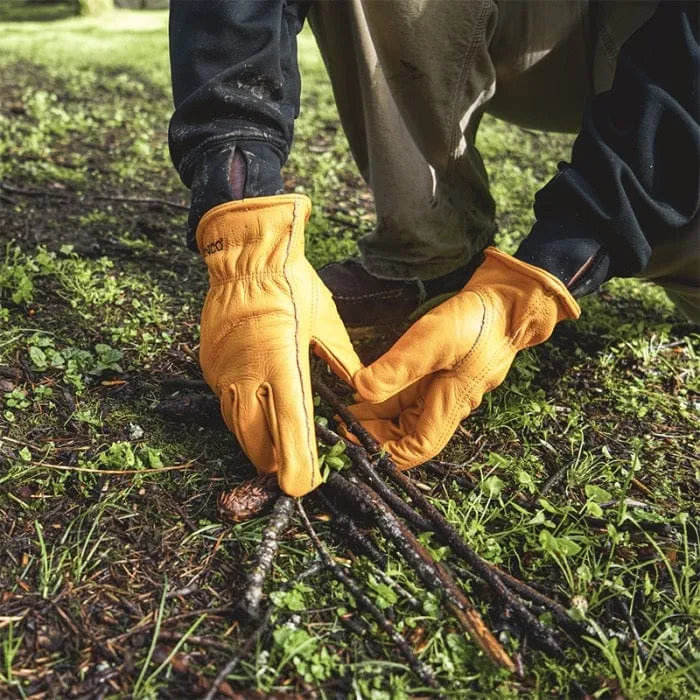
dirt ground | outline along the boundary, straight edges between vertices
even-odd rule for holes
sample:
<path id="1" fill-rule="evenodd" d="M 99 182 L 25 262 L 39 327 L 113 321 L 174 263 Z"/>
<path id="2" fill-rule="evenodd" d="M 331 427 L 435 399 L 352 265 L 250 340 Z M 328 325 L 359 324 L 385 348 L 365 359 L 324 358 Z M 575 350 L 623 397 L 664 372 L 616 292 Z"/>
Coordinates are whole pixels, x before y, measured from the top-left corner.
<path id="1" fill-rule="evenodd" d="M 170 105 L 165 82 L 125 67 L 57 68 L 21 59 L 3 65 L 0 209 L 0 424 L 0 696 L 38 698 L 195 698 L 205 693 L 216 673 L 242 646 L 255 627 L 235 611 L 266 517 L 231 526 L 218 520 L 217 494 L 252 477 L 254 470 L 206 402 L 195 404 L 192 415 L 167 416 L 158 404 L 190 392 L 171 378 L 197 380 L 198 315 L 208 282 L 200 259 L 183 245 L 187 194 L 168 162 L 165 133 Z M 521 682 L 490 667 L 394 553 L 386 572 L 421 601 L 418 613 L 379 584 L 374 570 L 333 533 L 320 504 L 310 504 L 320 533 L 363 580 L 436 673 L 449 697 L 567 696 L 583 686 L 598 697 L 690 697 L 700 690 L 700 577 L 698 571 L 698 334 L 655 287 L 635 281 L 615 281 L 584 303 L 581 323 L 561 325 L 550 342 L 519 357 L 506 383 L 462 426 L 441 457 L 473 480 L 473 489 L 419 469 L 411 474 L 481 555 L 530 581 L 590 624 L 591 642 L 558 663 L 527 647 L 486 594 L 481 608 L 506 645 L 522 653 L 529 672 Z M 221 697 L 421 697 L 425 693 L 387 640 L 356 608 L 347 592 L 326 573 L 292 586 L 313 558 L 313 547 L 298 521 L 286 536 L 267 591 L 291 590 L 273 596 L 275 629 L 247 653 L 221 690 Z M 355 238 L 372 228 L 371 196 L 355 171 L 336 119 L 327 83 L 317 82 L 308 92 L 286 185 L 311 193 L 317 206 L 306 243 L 315 265 L 353 252 Z M 531 219 L 530 198 L 565 151 L 570 139 L 526 132 L 487 119 L 480 137 L 499 203 L 500 245 L 510 250 Z M 460 572 L 466 589 L 479 592 L 474 576 Z M 424 543 L 438 556 L 448 556 L 427 536 Z M 317 57 L 308 70 L 322 70 Z"/>

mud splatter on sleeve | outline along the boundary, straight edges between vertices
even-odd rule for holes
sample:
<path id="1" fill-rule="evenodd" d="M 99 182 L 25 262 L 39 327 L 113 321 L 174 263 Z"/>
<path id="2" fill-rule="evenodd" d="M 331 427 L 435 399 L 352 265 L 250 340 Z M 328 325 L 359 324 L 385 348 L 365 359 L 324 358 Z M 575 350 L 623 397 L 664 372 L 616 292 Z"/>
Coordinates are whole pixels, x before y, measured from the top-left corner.
<path id="1" fill-rule="evenodd" d="M 192 213 L 190 217 L 190 235 L 204 211 L 220 203 L 236 198 L 232 175 L 238 169 L 242 174 L 242 196 L 259 196 L 273 194 L 282 190 L 281 168 L 288 156 L 293 136 L 294 121 L 299 112 L 300 80 L 297 62 L 296 34 L 302 29 L 308 3 L 292 3 L 279 0 L 172 0 L 170 12 L 170 56 L 175 111 L 170 123 L 169 142 L 172 159 L 184 183 L 193 190 Z"/>

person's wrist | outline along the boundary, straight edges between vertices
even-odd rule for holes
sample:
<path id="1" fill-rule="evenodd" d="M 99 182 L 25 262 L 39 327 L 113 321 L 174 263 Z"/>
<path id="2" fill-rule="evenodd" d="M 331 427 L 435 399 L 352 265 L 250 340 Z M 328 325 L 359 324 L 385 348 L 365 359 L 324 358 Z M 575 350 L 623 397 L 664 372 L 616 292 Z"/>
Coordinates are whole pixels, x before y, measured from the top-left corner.
<path id="1" fill-rule="evenodd" d="M 188 240 L 191 247 L 195 249 L 195 235 L 201 220 L 205 213 L 220 205 L 248 198 L 277 195 L 283 191 L 281 173 L 282 157 L 276 148 L 263 143 L 254 142 L 233 144 L 203 153 L 195 165 L 191 188 L 191 202 L 188 220 Z"/>
<path id="2" fill-rule="evenodd" d="M 562 281 L 543 267 L 522 260 L 493 247 L 485 249 L 486 260 L 481 272 L 474 275 L 474 282 L 488 288 L 493 288 L 503 304 L 517 314 L 531 315 L 536 306 L 539 310 L 536 315 L 556 316 L 556 322 L 566 319 L 577 319 L 580 314 L 580 307 Z M 527 299 L 527 303 L 523 303 L 523 299 Z"/>
<path id="3" fill-rule="evenodd" d="M 565 221 L 554 218 L 537 221 L 529 234 L 520 245 L 514 257 L 517 259 L 545 270 L 563 283 L 574 298 L 579 298 L 593 292 L 611 276 L 611 262 L 607 251 L 585 223 L 574 219 Z"/>

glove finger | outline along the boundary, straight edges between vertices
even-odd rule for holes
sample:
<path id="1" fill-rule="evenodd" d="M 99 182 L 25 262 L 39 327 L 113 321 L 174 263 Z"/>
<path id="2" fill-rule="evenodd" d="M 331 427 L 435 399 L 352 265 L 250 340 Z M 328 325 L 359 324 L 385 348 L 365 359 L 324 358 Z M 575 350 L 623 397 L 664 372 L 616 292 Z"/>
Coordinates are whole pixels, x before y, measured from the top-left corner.
<path id="1" fill-rule="evenodd" d="M 274 446 L 276 460 L 278 468 L 278 482 L 282 490 L 290 496 L 303 496 L 321 484 L 321 476 L 318 462 L 315 431 L 313 421 L 313 403 L 308 360 L 300 373 L 296 367 L 285 366 L 274 372 L 269 382 L 261 386 L 258 392 L 258 397 L 265 414 Z"/>
<path id="2" fill-rule="evenodd" d="M 221 393 L 221 409 L 223 417 L 230 431 L 234 433 L 244 451 L 260 474 L 267 474 L 275 472 L 277 468 L 272 437 L 269 431 L 265 413 L 256 395 L 257 386 L 239 386 L 231 385 L 228 390 Z"/>
<path id="3" fill-rule="evenodd" d="M 376 418 L 364 419 L 360 421 L 361 425 L 370 433 L 381 446 L 386 449 L 387 444 L 398 442 L 414 430 L 408 426 L 414 425 L 417 421 L 421 408 L 415 406 L 405 409 L 400 420 L 395 420 Z"/>
<path id="4" fill-rule="evenodd" d="M 383 401 L 424 377 L 441 370 L 453 367 L 471 350 L 481 334 L 485 312 L 483 301 L 478 294 L 463 292 L 441 304 L 412 325 L 385 354 L 369 366 L 356 373 L 355 385 L 361 397 L 370 402 Z"/>
<path id="5" fill-rule="evenodd" d="M 431 378 L 425 389 L 425 399 L 404 410 L 397 421 L 362 421 L 363 426 L 376 436 L 383 448 L 391 454 L 399 468 L 407 469 L 421 464 L 437 455 L 445 446 L 461 422 L 470 412 L 470 403 L 462 401 L 458 393 L 458 386 L 453 377 L 437 375 Z"/>
<path id="6" fill-rule="evenodd" d="M 353 381 L 354 374 L 363 366 L 351 343 L 348 333 L 338 313 L 332 297 L 326 288 L 319 288 L 319 306 L 312 339 L 312 346 L 313 352 L 330 366 L 333 372 L 346 382 L 349 386 L 354 386 Z"/>
<path id="7" fill-rule="evenodd" d="M 396 432 L 398 428 L 398 420 L 402 413 L 418 402 L 418 393 L 420 381 L 403 391 L 383 402 L 375 404 L 367 402 L 362 402 L 350 406 L 347 408 L 380 444 L 385 441 L 398 439 L 402 434 Z M 354 442 L 360 443 L 345 423 L 339 417 L 335 416 L 340 434 Z"/>
<path id="8" fill-rule="evenodd" d="M 416 382 L 402 391 L 379 403 L 359 402 L 348 407 L 351 413 L 361 422 L 375 420 L 397 420 L 405 410 L 417 403 L 419 399 L 419 388 L 423 382 Z"/>

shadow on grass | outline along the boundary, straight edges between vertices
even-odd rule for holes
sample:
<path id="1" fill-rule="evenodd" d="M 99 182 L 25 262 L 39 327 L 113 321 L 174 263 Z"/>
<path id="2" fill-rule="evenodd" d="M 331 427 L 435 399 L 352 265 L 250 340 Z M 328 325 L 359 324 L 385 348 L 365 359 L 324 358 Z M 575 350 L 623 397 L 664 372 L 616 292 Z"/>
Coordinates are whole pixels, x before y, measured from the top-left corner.
<path id="1" fill-rule="evenodd" d="M 56 2 L 52 0 L 0 0 L 0 22 L 22 22 L 26 21 L 37 22 L 45 22 L 59 20 L 77 16 L 78 12 L 77 2 Z"/>

